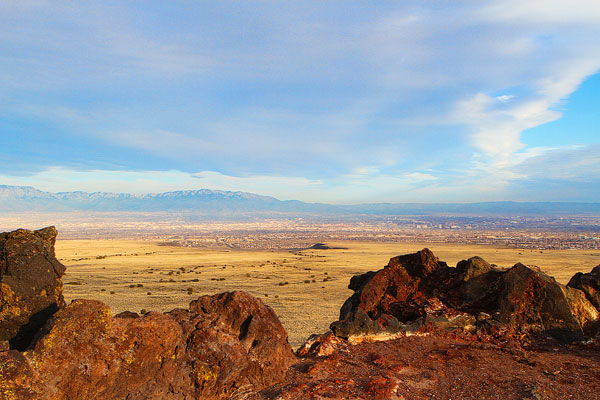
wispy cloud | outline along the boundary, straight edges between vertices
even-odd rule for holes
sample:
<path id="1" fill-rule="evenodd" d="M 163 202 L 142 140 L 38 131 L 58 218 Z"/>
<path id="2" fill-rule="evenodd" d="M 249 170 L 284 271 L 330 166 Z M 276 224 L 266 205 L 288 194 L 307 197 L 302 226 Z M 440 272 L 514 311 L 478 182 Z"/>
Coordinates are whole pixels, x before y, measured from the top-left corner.
<path id="1" fill-rule="evenodd" d="M 265 194 L 296 195 L 317 200 L 364 199 L 447 199 L 472 191 L 481 196 L 504 196 L 514 181 L 529 179 L 535 158 L 553 153 L 528 142 L 523 132 L 559 119 L 566 100 L 586 78 L 600 70 L 600 5 L 595 1 L 528 1 L 402 2 L 379 5 L 358 1 L 342 5 L 313 1 L 298 3 L 263 2 L 250 4 L 224 1 L 213 4 L 175 3 L 53 3 L 29 0 L 0 3 L 0 134 L 0 145 L 9 150 L 0 159 L 0 169 L 8 178 L 26 168 L 34 172 L 82 164 L 90 179 L 111 167 L 117 171 L 180 171 L 188 177 L 205 170 L 220 175 L 219 179 L 250 189 L 265 177 Z M 13 136 L 29 137 L 40 148 L 63 146 L 60 157 L 35 149 L 22 149 Z M 201 179 L 173 180 L 182 186 L 219 183 L 206 177 Z M 290 179 L 290 185 L 277 185 L 275 179 Z M 591 147 L 582 147 L 581 154 L 594 154 Z M 80 185 L 86 180 L 65 174 Z M 576 173 L 574 166 L 566 165 L 562 169 Z M 98 179 L 96 184 L 120 187 Z"/>

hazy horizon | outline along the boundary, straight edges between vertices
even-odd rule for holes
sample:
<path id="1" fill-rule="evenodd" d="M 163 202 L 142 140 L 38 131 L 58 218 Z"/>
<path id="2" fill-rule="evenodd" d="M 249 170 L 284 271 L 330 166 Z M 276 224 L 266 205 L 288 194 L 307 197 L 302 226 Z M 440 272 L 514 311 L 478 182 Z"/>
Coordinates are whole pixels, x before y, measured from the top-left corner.
<path id="1" fill-rule="evenodd" d="M 31 187 L 48 192 L 86 191 L 142 194 L 204 188 L 255 193 L 280 199 L 332 204 L 391 203 L 465 203 L 497 201 L 597 202 L 600 197 L 600 73 L 600 3 L 592 0 L 560 1 L 370 2 L 363 1 L 333 2 L 143 2 L 53 3 L 26 1 L 0 3 L 0 184 Z"/>
<path id="2" fill-rule="evenodd" d="M 271 197 L 280 201 L 303 201 L 296 199 L 283 199 L 273 196 L 267 194 L 237 190 L 217 189 L 202 187 L 191 188 L 187 189 L 171 190 L 161 192 L 157 191 L 150 192 L 112 191 L 92 191 L 80 190 L 58 191 L 52 191 L 42 190 L 36 187 L 28 185 L 6 185 L 0 184 L 0 189 L 11 189 L 9 188 L 20 189 L 27 188 L 46 193 L 55 194 L 76 193 L 97 194 L 113 194 L 120 195 L 143 196 L 161 195 L 174 193 L 197 192 L 207 191 L 217 193 L 248 194 L 263 197 Z M 394 204 L 456 204 L 493 203 L 583 203 L 600 204 L 600 200 L 596 201 L 525 201 L 503 200 L 494 200 L 492 201 L 472 201 L 454 202 L 434 201 L 412 202 L 383 202 L 361 203 L 322 203 L 326 204 L 339 205 L 383 204 L 387 203 Z M 315 204 L 320 202 L 311 202 Z M 311 203 L 309 200 L 307 203 Z"/>

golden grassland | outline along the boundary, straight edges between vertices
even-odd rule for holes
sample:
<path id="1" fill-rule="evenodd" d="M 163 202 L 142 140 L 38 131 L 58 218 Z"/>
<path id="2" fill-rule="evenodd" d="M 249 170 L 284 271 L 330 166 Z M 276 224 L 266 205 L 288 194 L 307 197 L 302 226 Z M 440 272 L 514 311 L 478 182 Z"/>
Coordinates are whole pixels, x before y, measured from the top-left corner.
<path id="1" fill-rule="evenodd" d="M 326 242 L 329 246 L 341 249 L 291 251 L 279 250 L 272 251 L 262 250 L 211 249 L 163 246 L 152 240 L 58 240 L 56 246 L 56 256 L 68 267 L 64 279 L 64 292 L 67 302 L 77 298 L 97 299 L 109 305 L 113 313 L 129 310 L 139 312 L 143 310 L 166 311 L 176 308 L 187 308 L 190 301 L 201 295 L 237 290 L 244 290 L 260 298 L 275 310 L 289 334 L 289 342 L 296 348 L 312 333 L 325 332 L 332 321 L 337 320 L 340 307 L 351 292 L 347 286 L 352 275 L 382 268 L 392 256 L 414 252 L 428 246 L 441 260 L 454 267 L 458 261 L 477 255 L 500 267 L 509 267 L 518 262 L 539 267 L 562 283 L 567 283 L 571 276 L 578 271 L 587 272 L 600 263 L 600 250 L 526 250 L 488 246 L 433 243 Z"/>

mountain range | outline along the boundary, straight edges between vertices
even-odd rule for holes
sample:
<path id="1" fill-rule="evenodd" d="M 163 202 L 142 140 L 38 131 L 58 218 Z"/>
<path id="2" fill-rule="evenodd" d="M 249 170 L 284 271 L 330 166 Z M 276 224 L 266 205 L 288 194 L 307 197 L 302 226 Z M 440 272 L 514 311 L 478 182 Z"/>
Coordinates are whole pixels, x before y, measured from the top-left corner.
<path id="1" fill-rule="evenodd" d="M 137 194 L 102 192 L 89 193 L 80 191 L 55 193 L 42 191 L 28 186 L 14 186 L 0 185 L 0 212 L 57 212 L 80 211 L 107 212 L 182 212 L 202 215 L 229 216 L 255 214 L 259 216 L 313 216 L 324 215 L 337 216 L 368 215 L 548 215 L 600 215 L 600 203 L 564 202 L 513 202 L 509 201 L 462 203 L 384 203 L 349 205 L 334 205 L 318 203 L 310 203 L 294 200 L 279 200 L 273 197 L 238 191 L 226 191 L 202 189 L 145 194 Z"/>

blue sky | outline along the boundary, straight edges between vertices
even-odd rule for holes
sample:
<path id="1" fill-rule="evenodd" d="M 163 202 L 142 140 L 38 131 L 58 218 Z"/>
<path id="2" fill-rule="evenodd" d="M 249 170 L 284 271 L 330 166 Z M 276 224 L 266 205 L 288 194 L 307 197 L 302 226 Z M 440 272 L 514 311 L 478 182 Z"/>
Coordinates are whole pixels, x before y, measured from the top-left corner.
<path id="1" fill-rule="evenodd" d="M 0 184 L 29 185 L 48 191 L 116 191 L 140 193 L 202 188 L 248 191 L 282 198 L 335 203 L 388 202 L 464 202 L 498 200 L 537 201 L 600 201 L 600 2 L 595 0 L 555 1 L 365 1 L 239 2 L 145 1 L 54 2 L 26 1 L 0 2 Z"/>

